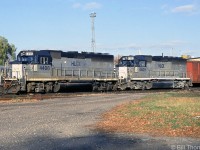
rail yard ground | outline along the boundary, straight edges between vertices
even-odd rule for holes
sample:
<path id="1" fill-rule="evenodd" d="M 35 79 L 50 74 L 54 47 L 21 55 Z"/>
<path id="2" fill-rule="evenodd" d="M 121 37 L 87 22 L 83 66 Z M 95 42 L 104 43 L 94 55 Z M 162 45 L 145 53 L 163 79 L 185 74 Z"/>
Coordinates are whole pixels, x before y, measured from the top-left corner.
<path id="1" fill-rule="evenodd" d="M 186 94 L 180 93 L 181 97 L 173 93 L 156 93 L 156 96 L 151 96 L 153 93 L 113 93 L 93 94 L 89 94 L 51 99 L 39 101 L 35 99 L 30 102 L 26 100 L 22 101 L 4 102 L 0 103 L 0 149 L 13 149 L 17 150 L 30 149 L 97 149 L 150 149 L 178 149 L 182 148 L 189 149 L 200 149 L 199 128 L 199 93 L 193 94 L 187 91 Z M 148 109 L 152 109 L 159 112 L 161 108 L 165 108 L 166 105 L 159 103 L 158 107 L 156 101 L 160 101 L 160 97 L 167 101 L 165 98 L 169 98 L 169 108 L 178 106 L 181 103 L 174 103 L 181 100 L 184 96 L 183 103 L 185 107 L 188 100 L 188 108 L 197 112 L 193 114 L 191 119 L 193 120 L 192 125 L 195 125 L 196 136 L 191 136 L 191 134 L 182 136 L 177 134 L 180 137 L 170 137 L 172 134 L 152 135 L 151 132 L 133 132 L 129 129 L 127 133 L 122 130 L 113 130 L 115 126 L 107 128 L 105 125 L 98 126 L 98 128 L 95 126 L 110 120 L 109 125 L 114 125 L 112 118 L 102 118 L 101 114 L 112 114 L 116 110 L 127 118 L 130 119 L 137 114 L 140 116 L 144 113 L 147 113 Z M 184 120 L 180 120 L 177 118 L 171 122 L 173 123 L 175 129 L 182 127 L 180 123 L 185 122 L 188 126 L 192 123 Z M 153 127 L 166 127 L 161 120 L 159 124 Z M 145 111 L 137 109 L 139 104 L 147 109 Z M 191 108 L 189 104 L 194 102 L 198 104 L 198 108 L 193 104 Z M 127 110 L 132 113 L 130 116 L 123 112 Z M 136 108 L 136 112 L 132 111 L 132 108 Z M 137 126 L 134 128 L 141 128 L 141 126 Z M 147 116 L 147 121 L 151 116 Z M 177 121 L 178 126 L 174 125 Z M 152 104 L 156 104 L 155 108 Z M 123 108 L 128 107 L 128 110 Z M 121 124 L 121 121 L 116 123 Z M 160 115 L 154 114 L 158 117 Z"/>
<path id="2" fill-rule="evenodd" d="M 97 124 L 97 128 L 110 132 L 119 132 L 140 133 L 147 133 L 151 135 L 158 136 L 164 135 L 166 136 L 189 137 L 200 138 L 200 93 L 188 92 L 172 93 L 162 93 L 152 94 L 142 99 L 131 102 L 118 106 L 112 110 L 104 114 L 102 121 Z"/>

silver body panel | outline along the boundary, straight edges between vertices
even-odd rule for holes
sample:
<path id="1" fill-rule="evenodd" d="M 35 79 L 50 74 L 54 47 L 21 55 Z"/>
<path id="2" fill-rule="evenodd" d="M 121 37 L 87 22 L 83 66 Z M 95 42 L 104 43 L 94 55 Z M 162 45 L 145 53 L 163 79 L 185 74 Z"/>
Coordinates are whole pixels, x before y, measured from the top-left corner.
<path id="1" fill-rule="evenodd" d="M 82 59 L 76 58 L 72 58 L 63 57 L 59 58 L 54 58 L 52 59 L 52 63 L 51 65 L 45 64 L 12 64 L 12 78 L 22 79 L 26 77 L 26 81 L 51 81 L 65 80 L 69 81 L 76 80 L 107 80 L 117 80 L 117 76 L 114 72 L 114 65 L 113 61 L 99 61 L 88 58 Z"/>
<path id="2" fill-rule="evenodd" d="M 147 79 L 161 78 L 166 79 L 166 78 L 170 79 L 179 78 L 185 78 L 187 77 L 186 70 L 186 63 L 182 62 L 161 62 L 154 61 L 150 62 L 147 62 L 146 67 L 128 67 L 124 66 L 116 68 L 118 69 L 119 78 L 122 79 L 127 79 L 125 78 L 134 79 L 138 79 L 149 78 Z"/>

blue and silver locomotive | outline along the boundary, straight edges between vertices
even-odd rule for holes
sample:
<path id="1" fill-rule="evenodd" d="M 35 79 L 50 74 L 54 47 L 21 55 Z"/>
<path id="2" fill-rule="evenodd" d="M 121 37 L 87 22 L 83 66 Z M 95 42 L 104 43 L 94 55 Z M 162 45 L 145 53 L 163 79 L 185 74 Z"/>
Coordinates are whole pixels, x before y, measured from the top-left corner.
<path id="1" fill-rule="evenodd" d="M 113 70 L 114 66 L 113 55 L 99 53 L 95 53 L 81 52 L 81 53 L 72 51 L 66 52 L 55 50 L 41 50 L 37 51 L 31 50 L 26 51 L 21 51 L 17 56 L 17 60 L 10 63 L 12 70 L 11 75 L 11 79 L 15 79 L 19 81 L 20 91 L 33 92 L 59 92 L 61 84 L 83 83 L 87 83 L 92 85 L 94 91 L 108 90 L 112 90 L 117 88 L 117 79 L 116 75 Z M 14 93 L 18 90 L 14 90 L 13 94 Z M 6 80 L 9 82 L 9 79 Z"/>
<path id="2" fill-rule="evenodd" d="M 134 56 L 125 56 L 121 57 L 117 66 L 117 68 L 119 76 L 119 86 L 122 90 L 127 88 L 134 89 L 141 89 L 162 88 L 184 88 L 192 85 L 191 84 L 190 78 L 187 78 L 186 64 L 187 60 L 180 57 L 157 56 L 143 55 L 136 55 Z"/>

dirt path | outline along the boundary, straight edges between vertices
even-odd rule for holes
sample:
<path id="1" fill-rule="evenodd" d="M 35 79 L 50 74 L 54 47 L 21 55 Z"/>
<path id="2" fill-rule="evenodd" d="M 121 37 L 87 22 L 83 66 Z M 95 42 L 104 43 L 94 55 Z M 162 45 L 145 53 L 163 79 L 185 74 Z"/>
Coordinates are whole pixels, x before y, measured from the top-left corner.
<path id="1" fill-rule="evenodd" d="M 48 149 L 48 150 L 59 149 L 116 149 L 164 149 L 178 148 L 179 145 L 184 145 L 199 146 L 200 141 L 194 139 L 180 138 L 165 138 L 167 137 L 156 138 L 145 135 L 116 134 L 108 133 L 103 133 L 92 129 L 91 125 L 98 121 L 100 115 L 106 111 L 107 111 L 115 106 L 131 100 L 139 99 L 145 95 L 143 94 L 93 94 L 95 95 L 67 98 L 39 101 L 28 103 L 0 104 L 0 149 L 11 149 L 20 150 L 27 149 L 33 150 Z"/>

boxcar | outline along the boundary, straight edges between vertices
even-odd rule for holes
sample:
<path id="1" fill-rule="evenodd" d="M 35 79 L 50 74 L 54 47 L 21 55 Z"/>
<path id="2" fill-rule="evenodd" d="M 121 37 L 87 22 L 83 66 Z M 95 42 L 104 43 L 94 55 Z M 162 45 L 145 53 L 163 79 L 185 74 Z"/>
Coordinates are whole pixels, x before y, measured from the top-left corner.
<path id="1" fill-rule="evenodd" d="M 196 85 L 200 84 L 200 58 L 190 58 L 192 59 L 188 59 L 187 62 L 187 74 L 189 78 L 191 78 L 193 84 Z"/>

